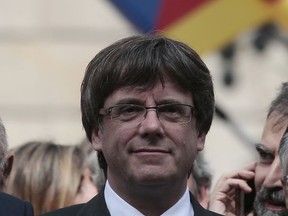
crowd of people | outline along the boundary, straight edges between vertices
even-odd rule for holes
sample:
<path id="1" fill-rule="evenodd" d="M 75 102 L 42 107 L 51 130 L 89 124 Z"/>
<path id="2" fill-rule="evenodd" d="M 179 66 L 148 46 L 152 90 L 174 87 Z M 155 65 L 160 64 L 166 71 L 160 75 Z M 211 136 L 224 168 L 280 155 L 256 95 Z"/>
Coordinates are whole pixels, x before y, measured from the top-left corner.
<path id="1" fill-rule="evenodd" d="M 38 215 L 60 208 L 74 204 L 86 202 L 98 193 L 97 185 L 92 180 L 92 171 L 85 160 L 89 159 L 89 154 L 76 145 L 62 145 L 51 142 L 44 142 L 34 141 L 32 142 L 25 143 L 13 150 L 14 156 L 13 168 L 8 179 L 7 178 L 6 192 L 24 200 L 29 200 L 32 204 L 34 208 L 34 213 Z M 95 166 L 97 165 L 96 153 L 94 158 Z"/>
<path id="2" fill-rule="evenodd" d="M 65 145 L 49 141 L 33 141 L 25 143 L 13 149 L 9 149 L 4 124 L 0 120 L 0 215 L 23 216 L 43 215 L 48 216 L 158 216 L 170 216 L 174 215 L 189 216 L 215 216 L 219 215 L 252 216 L 288 216 L 288 82 L 283 82 L 279 92 L 270 105 L 260 142 L 254 146 L 259 155 L 259 159 L 240 170 L 224 174 L 211 191 L 212 173 L 202 151 L 213 119 L 215 104 L 213 81 L 209 70 L 198 54 L 186 44 L 163 36 L 150 34 L 128 37 L 120 40 L 103 49 L 89 62 L 81 87 L 81 107 L 82 121 L 87 137 L 77 144 Z"/>

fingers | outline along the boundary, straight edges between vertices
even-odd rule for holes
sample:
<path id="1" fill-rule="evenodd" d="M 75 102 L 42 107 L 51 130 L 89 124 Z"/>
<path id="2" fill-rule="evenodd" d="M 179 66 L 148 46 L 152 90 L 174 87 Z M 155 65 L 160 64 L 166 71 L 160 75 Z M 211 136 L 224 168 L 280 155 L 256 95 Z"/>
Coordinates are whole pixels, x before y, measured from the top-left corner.
<path id="1" fill-rule="evenodd" d="M 243 170 L 242 170 L 235 173 L 230 174 L 226 175 L 223 175 L 218 181 L 214 189 L 214 191 L 216 191 L 220 192 L 227 193 L 231 192 L 232 189 L 240 188 L 242 190 L 246 193 L 252 192 L 250 191 L 252 190 L 250 187 L 247 183 L 248 180 L 253 179 L 255 175 L 254 172 Z"/>
<path id="2" fill-rule="evenodd" d="M 221 214 L 225 214 L 228 212 L 234 212 L 235 208 L 235 203 L 236 189 L 240 189 L 245 192 L 243 193 L 248 193 L 252 191 L 252 190 L 248 184 L 247 181 L 254 178 L 255 174 L 254 172 L 255 172 L 256 163 L 252 163 L 254 164 L 249 164 L 249 165 L 240 170 L 225 174 L 221 176 L 216 185 L 214 189 L 210 195 L 209 208 L 211 210 L 217 212 Z"/>
<path id="3" fill-rule="evenodd" d="M 240 170 L 235 171 L 230 173 L 231 174 L 226 174 L 227 177 L 234 178 L 244 179 L 248 180 L 254 177 L 255 170 L 256 166 L 256 163 L 252 163 Z"/>

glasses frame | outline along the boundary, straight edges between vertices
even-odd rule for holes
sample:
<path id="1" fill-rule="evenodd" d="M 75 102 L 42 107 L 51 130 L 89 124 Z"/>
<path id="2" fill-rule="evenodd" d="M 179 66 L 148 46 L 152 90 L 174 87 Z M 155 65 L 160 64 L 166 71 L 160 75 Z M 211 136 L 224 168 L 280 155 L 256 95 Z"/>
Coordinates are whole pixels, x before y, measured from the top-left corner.
<path id="1" fill-rule="evenodd" d="M 190 117 L 188 121 L 182 122 L 172 122 L 170 123 L 186 124 L 190 122 L 191 120 L 192 115 L 195 116 L 196 116 L 196 110 L 194 106 L 186 104 L 178 103 L 169 103 L 165 104 L 161 104 L 156 106 L 145 106 L 134 104 L 121 104 L 113 106 L 106 108 L 102 108 L 98 111 L 100 115 L 109 116 L 112 121 L 112 122 L 117 124 L 113 119 L 116 119 L 112 117 L 112 110 L 113 108 L 127 105 L 132 106 L 138 107 L 145 108 L 145 115 L 144 113 L 143 118 L 139 123 L 139 124 L 143 122 L 141 121 L 144 121 L 146 117 L 147 116 L 148 110 L 153 109 L 155 110 L 159 121 L 161 122 L 164 120 L 161 121 L 161 118 L 159 118 L 159 114 L 158 113 L 159 108 L 162 108 L 166 106 L 175 105 L 179 105 L 189 107 L 191 112 L 190 113 Z M 126 122 L 124 121 L 123 121 L 118 124 L 124 123 Z M 127 121 L 128 123 L 130 122 L 128 121 Z M 167 122 L 169 122 L 168 120 Z"/>

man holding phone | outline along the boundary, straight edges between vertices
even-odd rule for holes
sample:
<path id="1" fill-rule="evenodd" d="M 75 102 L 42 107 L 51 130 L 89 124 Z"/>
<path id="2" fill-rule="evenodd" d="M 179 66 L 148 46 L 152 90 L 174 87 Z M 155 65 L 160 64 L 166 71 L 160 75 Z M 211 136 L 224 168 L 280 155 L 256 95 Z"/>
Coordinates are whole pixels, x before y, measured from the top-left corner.
<path id="1" fill-rule="evenodd" d="M 272 102 L 269 109 L 265 125 L 263 131 L 260 143 L 256 144 L 256 149 L 259 155 L 259 161 L 252 164 L 239 171 L 223 175 L 219 180 L 210 197 L 209 209 L 218 213 L 226 215 L 229 213 L 235 215 L 237 211 L 235 207 L 239 208 L 239 202 L 235 202 L 236 197 L 236 192 L 240 190 L 246 194 L 252 193 L 252 187 L 255 186 L 255 197 L 252 208 L 249 215 L 264 216 L 283 216 L 288 215 L 288 211 L 285 205 L 284 193 L 281 181 L 282 177 L 280 162 L 278 151 L 280 141 L 288 125 L 288 81 L 282 84 L 281 91 Z M 248 182 L 254 179 L 254 185 L 249 186 Z M 241 210 L 246 208 L 240 206 Z M 246 202 L 244 197 L 243 203 Z M 243 215 L 248 215 L 246 214 L 240 213 Z"/>

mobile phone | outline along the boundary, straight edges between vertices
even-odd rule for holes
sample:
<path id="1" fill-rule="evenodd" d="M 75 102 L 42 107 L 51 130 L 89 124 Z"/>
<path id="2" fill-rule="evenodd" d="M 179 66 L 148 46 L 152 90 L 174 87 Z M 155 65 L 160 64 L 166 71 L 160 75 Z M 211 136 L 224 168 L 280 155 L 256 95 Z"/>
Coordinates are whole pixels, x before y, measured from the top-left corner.
<path id="1" fill-rule="evenodd" d="M 241 189 L 237 188 L 236 191 L 235 203 L 235 207 L 236 213 L 235 211 L 236 216 L 244 216 L 245 212 L 244 214 L 244 193 Z"/>
<path id="2" fill-rule="evenodd" d="M 235 202 L 236 214 L 238 216 L 244 216 L 251 212 L 253 210 L 253 206 L 256 193 L 254 181 L 254 179 L 250 179 L 252 180 L 248 180 L 247 182 L 249 186 L 253 190 L 249 193 L 245 193 L 241 190 L 240 189 L 236 189 L 236 204 Z"/>

